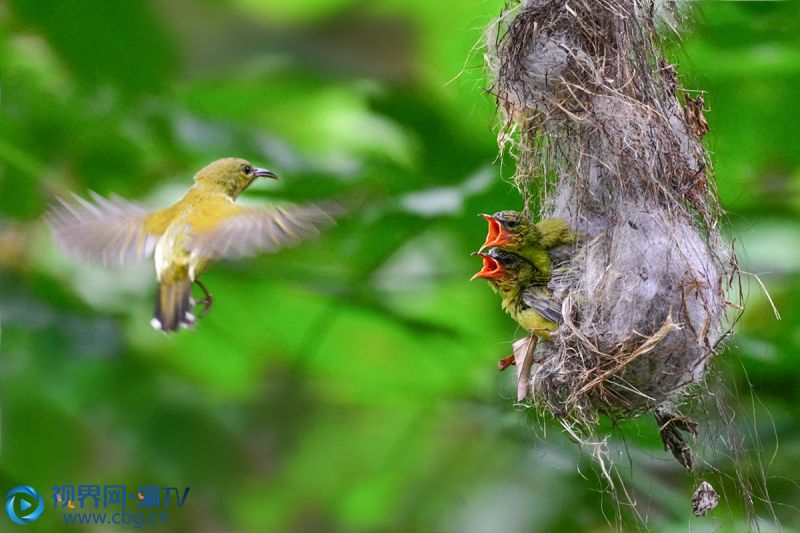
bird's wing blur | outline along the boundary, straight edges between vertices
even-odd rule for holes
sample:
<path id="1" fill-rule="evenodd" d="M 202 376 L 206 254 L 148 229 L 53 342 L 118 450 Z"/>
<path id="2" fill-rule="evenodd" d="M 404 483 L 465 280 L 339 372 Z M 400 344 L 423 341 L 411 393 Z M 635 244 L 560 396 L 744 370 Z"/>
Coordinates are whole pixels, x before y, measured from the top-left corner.
<path id="1" fill-rule="evenodd" d="M 196 256 L 206 258 L 235 258 L 253 255 L 259 252 L 275 251 L 303 240 L 317 235 L 322 228 L 334 223 L 333 215 L 339 210 L 334 204 L 311 204 L 296 206 L 273 206 L 261 208 L 239 208 L 230 216 L 212 228 L 194 233 L 189 246 L 191 253 Z"/>
<path id="2" fill-rule="evenodd" d="M 522 291 L 522 301 L 529 307 L 545 318 L 558 324 L 562 322 L 561 305 L 557 300 L 553 298 L 551 293 L 544 286 L 531 286 Z"/>
<path id="3" fill-rule="evenodd" d="M 152 255 L 159 236 L 164 231 L 160 223 L 153 223 L 149 212 L 141 206 L 118 197 L 107 199 L 91 192 L 92 202 L 73 194 L 74 202 L 58 198 L 59 204 L 54 206 L 47 215 L 56 242 L 65 251 L 89 261 L 99 262 L 109 266 L 125 264 L 137 259 L 143 259 Z"/>

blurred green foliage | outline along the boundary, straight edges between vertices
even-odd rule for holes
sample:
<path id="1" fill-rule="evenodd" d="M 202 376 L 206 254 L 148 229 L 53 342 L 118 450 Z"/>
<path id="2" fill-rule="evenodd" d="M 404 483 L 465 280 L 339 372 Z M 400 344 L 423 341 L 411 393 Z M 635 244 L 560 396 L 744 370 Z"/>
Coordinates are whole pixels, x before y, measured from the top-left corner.
<path id="1" fill-rule="evenodd" d="M 483 27 L 501 10 L 503 1 L 201 0 L 131 2 L 14 0 L 0 5 L 0 371 L 2 488 L 28 483 L 48 494 L 55 483 L 191 486 L 188 504 L 171 515 L 171 531 L 542 531 L 608 528 L 616 512 L 592 463 L 549 422 L 535 421 L 513 409 L 511 375 L 498 375 L 495 365 L 517 333 L 486 286 L 466 283 L 478 263 L 468 255 L 482 240 L 486 224 L 474 214 L 521 206 L 508 182 L 514 163 L 498 157 L 493 127 L 497 116 L 486 87 L 479 44 Z M 792 2 L 764 3 L 702 2 L 700 22 L 671 54 L 688 88 L 704 89 L 720 193 L 747 272 L 760 273 L 784 318 L 778 323 L 757 283 L 749 282 L 748 307 L 724 358 L 743 407 L 738 417 L 748 448 L 763 449 L 765 482 L 783 525 L 798 524 L 800 444 L 797 401 L 800 310 L 794 297 L 800 289 L 800 148 L 796 125 L 800 112 L 800 19 Z M 318 240 L 278 255 L 217 265 L 204 279 L 216 297 L 213 311 L 194 331 L 167 338 L 148 327 L 155 288 L 151 265 L 111 273 L 69 260 L 56 250 L 40 217 L 55 194 L 93 190 L 162 205 L 177 198 L 197 168 L 221 156 L 242 156 L 277 169 L 284 180 L 245 194 L 253 203 L 269 198 L 299 201 L 330 197 L 359 199 L 363 206 Z M 648 526 L 667 530 L 744 528 L 742 505 L 733 496 L 704 520 L 688 517 L 692 481 L 662 449 L 650 418 L 619 429 L 614 443 L 627 446 L 634 468 L 621 456 L 624 475 Z M 51 510 L 28 529 L 49 532 L 65 527 Z M 756 502 L 760 517 L 771 520 L 763 502 Z M 728 461 L 713 464 L 731 475 Z"/>

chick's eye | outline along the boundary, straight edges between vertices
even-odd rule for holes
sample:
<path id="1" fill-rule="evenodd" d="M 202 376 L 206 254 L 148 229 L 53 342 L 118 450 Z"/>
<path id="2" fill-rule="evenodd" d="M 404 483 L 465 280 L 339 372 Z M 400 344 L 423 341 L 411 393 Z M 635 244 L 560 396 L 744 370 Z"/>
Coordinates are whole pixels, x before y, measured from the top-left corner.
<path id="1" fill-rule="evenodd" d="M 506 220 L 505 223 L 506 226 L 510 228 L 514 228 L 518 226 L 519 225 L 519 221 L 515 220 Z"/>
<path id="2" fill-rule="evenodd" d="M 252 167 L 249 165 L 245 165 L 243 169 L 244 173 L 246 174 L 250 174 L 252 170 Z"/>

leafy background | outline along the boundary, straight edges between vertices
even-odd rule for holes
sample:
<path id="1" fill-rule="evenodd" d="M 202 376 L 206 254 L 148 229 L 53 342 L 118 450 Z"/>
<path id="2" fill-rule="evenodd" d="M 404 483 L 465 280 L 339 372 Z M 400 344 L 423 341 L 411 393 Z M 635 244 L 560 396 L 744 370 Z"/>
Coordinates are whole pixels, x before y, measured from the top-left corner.
<path id="1" fill-rule="evenodd" d="M 0 445 L 0 489 L 29 483 L 48 495 L 53 483 L 191 486 L 188 502 L 162 531 L 542 531 L 609 528 L 619 510 L 624 523 L 633 524 L 631 510 L 613 505 L 593 464 L 551 424 L 514 409 L 512 379 L 494 366 L 518 333 L 485 284 L 466 282 L 479 265 L 469 254 L 482 242 L 486 224 L 474 215 L 521 205 L 508 181 L 514 163 L 497 157 L 494 124 L 498 118 L 486 88 L 479 42 L 482 30 L 503 6 L 502 0 L 367 1 L 349 0 L 154 0 L 139 2 L 13 0 L 0 4 Z M 745 448 L 759 454 L 775 515 L 789 528 L 798 522 L 800 459 L 797 353 L 800 348 L 800 276 L 800 145 L 796 131 L 800 109 L 800 26 L 795 3 L 701 2 L 699 22 L 670 53 L 688 87 L 707 90 L 708 144 L 716 163 L 719 189 L 745 270 L 760 273 L 784 319 L 776 321 L 762 291 L 751 281 L 747 308 L 724 359 Z M 155 206 L 174 201 L 189 184 L 193 172 L 216 157 L 241 155 L 278 170 L 284 179 L 247 192 L 248 201 L 360 198 L 364 205 L 317 241 L 278 255 L 217 265 L 204 279 L 216 297 L 214 310 L 195 330 L 168 338 L 148 326 L 155 291 L 151 265 L 112 272 L 72 261 L 56 250 L 41 217 L 55 193 L 115 193 Z M 694 483 L 661 448 L 653 421 L 643 418 L 614 433 L 630 455 L 616 457 L 647 526 L 664 530 L 743 528 L 744 508 L 733 496 L 705 519 L 690 517 L 688 500 Z M 65 527 L 50 508 L 29 530 L 54 531 Z M 757 499 L 756 508 L 767 530 L 775 526 L 769 507 Z M 730 488 L 730 462 L 710 460 Z"/>

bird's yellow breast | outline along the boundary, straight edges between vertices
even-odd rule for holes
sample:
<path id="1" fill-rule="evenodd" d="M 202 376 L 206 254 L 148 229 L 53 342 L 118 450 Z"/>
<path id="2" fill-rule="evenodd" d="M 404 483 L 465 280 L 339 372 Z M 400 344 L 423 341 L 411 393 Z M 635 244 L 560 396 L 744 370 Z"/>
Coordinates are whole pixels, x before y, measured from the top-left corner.
<path id="1" fill-rule="evenodd" d="M 187 278 L 195 280 L 211 265 L 212 259 L 193 254 L 189 248 L 192 235 L 201 232 L 211 230 L 223 221 L 240 212 L 243 208 L 236 205 L 228 195 L 220 192 L 207 190 L 201 187 L 193 187 L 175 204 L 150 216 L 146 222 L 146 226 L 162 234 L 155 248 L 155 266 L 159 281 L 171 282 Z"/>
<path id="2" fill-rule="evenodd" d="M 536 336 L 549 341 L 551 338 L 550 332 L 554 331 L 558 328 L 558 324 L 546 318 L 533 309 L 525 307 L 521 300 L 521 293 L 517 290 L 503 293 L 502 307 L 519 325 Z"/>
<path id="3" fill-rule="evenodd" d="M 170 223 L 156 245 L 154 256 L 156 272 L 159 282 L 170 283 L 183 279 L 189 278 L 190 256 L 187 245 L 190 234 L 184 217 L 180 217 Z"/>
<path id="4" fill-rule="evenodd" d="M 539 337 L 548 340 L 552 339 L 550 333 L 559 327 L 555 322 L 549 320 L 533 309 L 521 309 L 517 308 L 511 315 L 522 327 Z"/>

